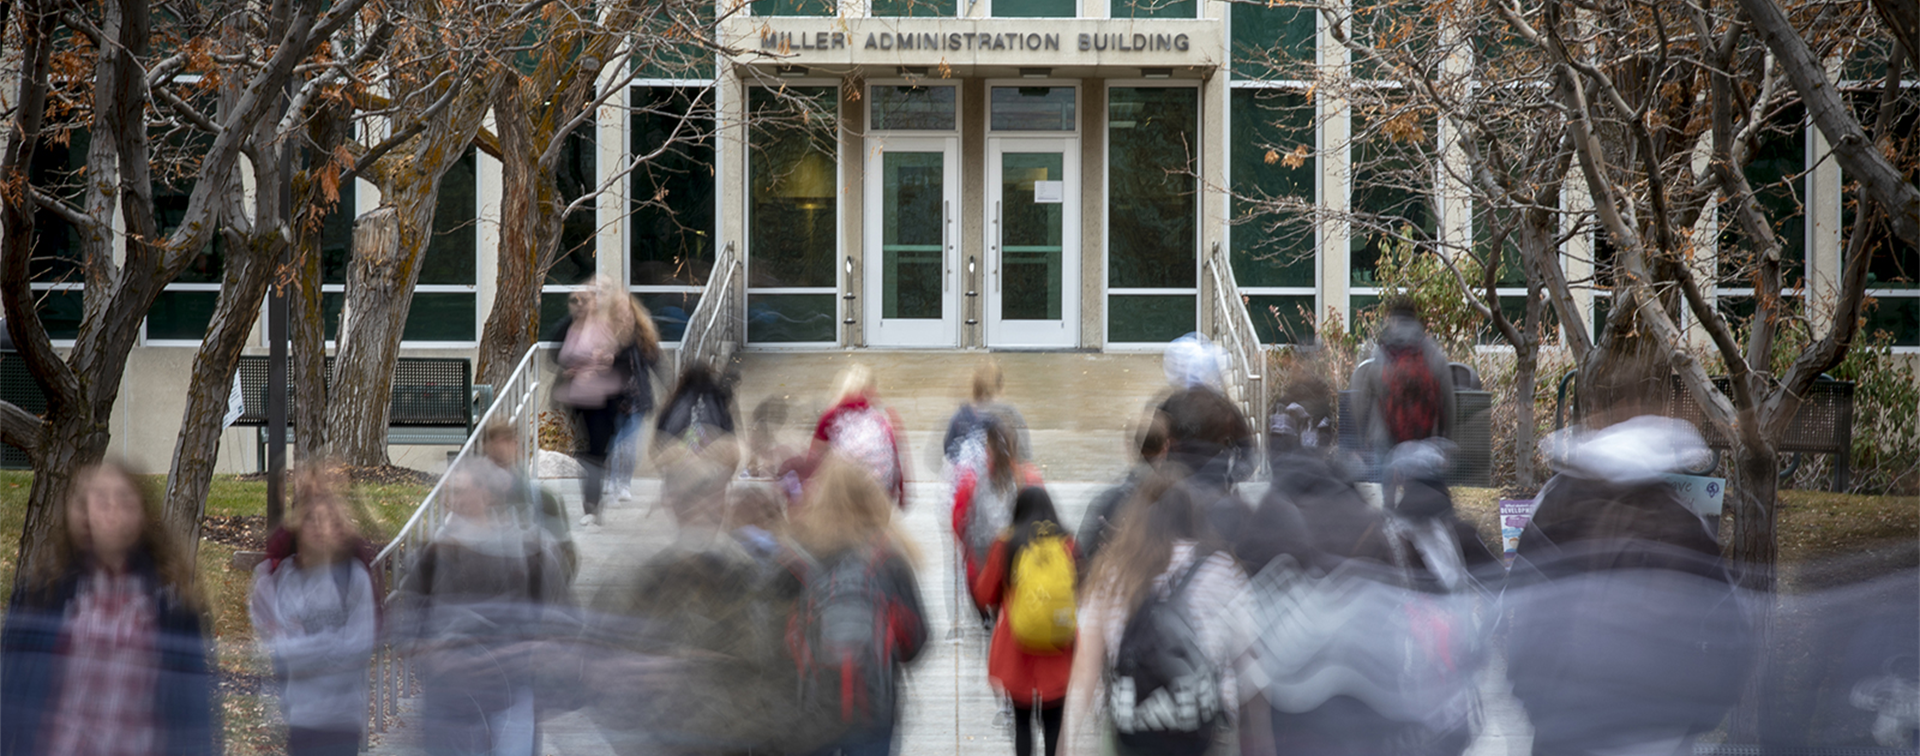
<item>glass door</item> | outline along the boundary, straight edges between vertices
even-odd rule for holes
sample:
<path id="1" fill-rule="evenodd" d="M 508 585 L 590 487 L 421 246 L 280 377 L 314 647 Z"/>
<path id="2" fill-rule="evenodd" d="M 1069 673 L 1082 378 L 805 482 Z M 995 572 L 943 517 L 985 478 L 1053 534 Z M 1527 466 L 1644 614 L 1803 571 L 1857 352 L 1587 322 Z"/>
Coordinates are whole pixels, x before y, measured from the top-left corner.
<path id="1" fill-rule="evenodd" d="M 1079 181 L 1077 140 L 1067 137 L 1010 137 L 988 139 L 986 327 L 987 346 L 1005 348 L 1070 348 L 1078 345 L 1079 297 Z"/>
<path id="2" fill-rule="evenodd" d="M 881 137 L 871 140 L 867 160 L 864 273 L 866 340 L 870 346 L 957 347 L 959 312 L 955 264 L 958 234 L 953 217 L 958 204 L 957 141 L 950 137 Z"/>

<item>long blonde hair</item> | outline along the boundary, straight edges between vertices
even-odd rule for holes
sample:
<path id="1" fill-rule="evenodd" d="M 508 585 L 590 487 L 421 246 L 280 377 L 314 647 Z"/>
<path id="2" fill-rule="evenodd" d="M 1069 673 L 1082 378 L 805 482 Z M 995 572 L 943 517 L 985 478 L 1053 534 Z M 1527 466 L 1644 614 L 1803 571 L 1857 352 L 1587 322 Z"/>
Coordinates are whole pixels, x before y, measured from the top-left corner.
<path id="1" fill-rule="evenodd" d="M 872 544 L 892 549 L 913 564 L 918 564 L 919 551 L 900 529 L 894 519 L 894 508 L 887 496 L 866 470 L 830 452 L 811 478 L 802 506 L 792 524 L 792 535 L 795 541 L 816 557 L 825 558 L 859 546 Z"/>
<path id="2" fill-rule="evenodd" d="M 860 363 L 853 363 L 844 368 L 836 378 L 832 404 L 837 405 L 855 397 L 870 396 L 877 386 L 877 382 L 870 368 Z"/>
<path id="3" fill-rule="evenodd" d="M 618 344 L 636 343 L 643 354 L 650 360 L 658 359 L 660 351 L 658 330 L 648 310 L 638 298 L 625 290 L 616 279 L 608 275 L 601 275 L 595 279 L 596 295 L 595 306 Z"/>

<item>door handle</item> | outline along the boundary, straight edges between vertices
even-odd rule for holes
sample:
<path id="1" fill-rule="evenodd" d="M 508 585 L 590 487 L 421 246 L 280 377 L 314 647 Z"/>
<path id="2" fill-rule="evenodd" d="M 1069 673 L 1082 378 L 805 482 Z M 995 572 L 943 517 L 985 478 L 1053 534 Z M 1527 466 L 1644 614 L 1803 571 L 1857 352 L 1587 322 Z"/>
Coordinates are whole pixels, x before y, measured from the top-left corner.
<path id="1" fill-rule="evenodd" d="M 995 204 L 995 209 L 993 239 L 993 258 L 991 262 L 993 266 L 994 288 L 995 293 L 999 293 L 1001 289 L 1000 272 L 1002 265 L 1002 202 L 997 200 Z"/>
<path id="2" fill-rule="evenodd" d="M 943 295 L 950 290 L 950 286 L 952 271 L 945 267 L 948 263 L 951 246 L 951 231 L 950 200 L 943 200 L 942 207 L 943 218 L 942 231 L 942 256 L 941 267 L 943 271 L 942 282 Z"/>

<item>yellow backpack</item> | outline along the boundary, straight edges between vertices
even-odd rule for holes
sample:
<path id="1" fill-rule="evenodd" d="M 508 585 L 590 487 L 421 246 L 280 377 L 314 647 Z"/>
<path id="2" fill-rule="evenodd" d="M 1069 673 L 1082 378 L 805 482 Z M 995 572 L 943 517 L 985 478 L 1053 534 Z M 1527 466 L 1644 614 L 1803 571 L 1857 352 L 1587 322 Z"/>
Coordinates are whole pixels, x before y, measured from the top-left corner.
<path id="1" fill-rule="evenodd" d="M 1022 649 L 1032 653 L 1055 654 L 1070 649 L 1076 633 L 1075 569 L 1065 536 L 1051 523 L 1043 524 L 1037 534 L 1017 555 L 1012 573 L 1011 594 L 1006 609 L 1013 637 Z"/>

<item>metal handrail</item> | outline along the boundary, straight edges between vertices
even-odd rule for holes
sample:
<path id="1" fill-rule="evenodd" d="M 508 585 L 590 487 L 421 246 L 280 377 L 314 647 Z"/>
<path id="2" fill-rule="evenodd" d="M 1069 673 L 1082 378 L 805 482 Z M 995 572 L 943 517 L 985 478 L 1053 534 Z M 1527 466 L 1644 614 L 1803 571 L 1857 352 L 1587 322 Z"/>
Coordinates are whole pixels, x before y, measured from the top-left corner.
<path id="1" fill-rule="evenodd" d="M 1262 418 L 1266 408 L 1263 376 L 1267 366 L 1265 350 L 1258 337 L 1222 245 L 1214 241 L 1207 256 L 1205 265 L 1212 284 L 1207 304 L 1211 315 L 1208 337 L 1228 354 L 1233 366 L 1230 374 L 1225 377 L 1228 396 L 1240 405 L 1243 414 L 1256 429 L 1263 428 Z M 1255 433 L 1256 438 L 1264 440 L 1264 433 Z"/>
<path id="2" fill-rule="evenodd" d="M 677 357 L 677 369 L 682 372 L 691 365 L 701 362 L 720 370 L 745 340 L 744 320 L 741 316 L 744 304 L 744 266 L 734 242 L 728 242 L 717 256 L 703 296 L 690 318 Z"/>
<path id="3" fill-rule="evenodd" d="M 531 464 L 538 441 L 538 393 L 542 384 L 543 361 L 535 357 L 543 348 L 536 345 L 528 350 L 507 380 L 495 390 L 494 399 L 447 468 L 451 472 L 479 453 L 480 431 L 502 421 L 515 428 L 522 458 Z M 371 568 L 384 577 L 390 600 L 405 580 L 413 558 L 430 541 L 448 517 L 440 496 L 449 476 L 443 475 L 390 542 L 375 556 Z M 414 690 L 410 660 L 393 643 L 385 641 L 377 648 L 371 671 L 373 677 L 370 699 L 370 732 L 386 732 L 389 718 L 398 713 L 400 699 Z"/>

